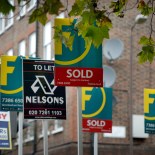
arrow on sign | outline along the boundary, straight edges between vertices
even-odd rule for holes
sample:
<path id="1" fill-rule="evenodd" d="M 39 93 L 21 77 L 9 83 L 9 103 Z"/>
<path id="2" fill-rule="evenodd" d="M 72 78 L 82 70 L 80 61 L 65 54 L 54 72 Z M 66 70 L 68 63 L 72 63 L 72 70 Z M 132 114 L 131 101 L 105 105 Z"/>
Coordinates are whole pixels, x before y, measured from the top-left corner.
<path id="1" fill-rule="evenodd" d="M 36 79 L 34 83 L 32 84 L 31 88 L 35 94 L 41 86 L 42 89 L 45 94 L 54 94 L 54 92 L 57 87 L 58 86 L 54 86 L 52 90 L 45 76 L 36 76 Z M 40 87 L 38 86 L 35 85 L 38 83 L 39 83 Z M 51 83 L 52 85 L 54 83 L 54 79 Z"/>

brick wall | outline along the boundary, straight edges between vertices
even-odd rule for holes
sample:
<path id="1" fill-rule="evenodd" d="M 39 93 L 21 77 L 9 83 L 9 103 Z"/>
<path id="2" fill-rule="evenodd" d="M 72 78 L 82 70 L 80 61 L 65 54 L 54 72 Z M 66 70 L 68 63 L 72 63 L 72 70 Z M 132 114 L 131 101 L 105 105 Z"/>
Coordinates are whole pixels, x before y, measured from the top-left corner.
<path id="1" fill-rule="evenodd" d="M 130 133 L 129 131 L 130 127 L 129 120 L 129 83 L 130 75 L 129 71 L 130 67 L 130 58 L 131 46 L 130 42 L 131 32 L 131 27 L 133 26 L 135 17 L 138 13 L 136 10 L 129 10 L 123 19 L 120 19 L 114 16 L 109 15 L 113 22 L 113 28 L 110 32 L 110 38 L 117 38 L 121 39 L 124 43 L 124 51 L 119 59 L 115 60 L 113 64 L 110 64 L 107 59 L 103 58 L 103 63 L 110 66 L 115 69 L 117 76 L 115 84 L 113 86 L 113 93 L 117 100 L 117 104 L 113 108 L 113 126 L 126 126 L 126 138 L 107 138 L 103 137 L 103 134 L 98 134 L 99 146 L 99 155 L 105 154 L 108 155 L 114 154 L 119 155 L 129 154 Z M 138 60 L 136 56 L 140 50 L 140 46 L 138 45 L 138 41 L 141 35 L 149 33 L 149 27 L 148 27 L 150 19 L 148 19 L 146 23 L 142 25 L 136 25 L 133 31 L 133 44 L 132 48 L 134 56 L 133 59 L 133 84 L 132 95 L 133 93 L 132 112 L 134 114 L 143 115 L 143 89 L 147 87 L 150 88 L 154 88 L 155 82 L 155 61 L 151 64 L 147 63 L 142 65 L 138 64 Z M 49 154 L 54 155 L 56 154 L 73 155 L 77 154 L 77 93 L 77 89 L 72 87 L 67 87 L 67 120 L 63 120 L 64 131 L 58 134 L 49 136 Z M 15 54 L 17 54 L 17 50 L 18 44 L 21 39 L 26 39 L 28 43 L 28 37 L 35 29 L 35 23 L 29 25 L 27 21 L 28 17 L 27 15 L 25 18 L 18 20 L 14 19 L 14 25 L 4 33 L 5 34 L 0 35 L 0 48 L 1 54 L 6 52 L 9 48 L 14 48 Z M 133 139 L 134 147 L 134 155 L 144 155 L 148 154 L 153 155 L 155 151 L 155 135 L 151 135 L 146 139 Z M 91 145 L 92 141 L 90 133 L 83 133 L 84 151 L 84 155 L 90 155 L 92 150 Z M 43 27 L 39 24 L 39 54 L 42 58 L 42 43 L 43 37 L 42 33 Z M 43 142 L 41 138 L 38 143 L 37 149 L 38 151 L 37 155 L 43 155 Z M 34 144 L 30 143 L 25 146 L 24 154 L 29 153 L 32 148 L 27 146 Z M 14 147 L 14 153 L 9 153 L 15 155 L 18 147 Z M 131 7 L 133 4 L 134 0 L 129 1 Z M 110 1 L 103 0 L 106 3 Z M 68 2 L 71 4 L 72 0 Z M 30 149 L 25 149 L 28 147 Z"/>

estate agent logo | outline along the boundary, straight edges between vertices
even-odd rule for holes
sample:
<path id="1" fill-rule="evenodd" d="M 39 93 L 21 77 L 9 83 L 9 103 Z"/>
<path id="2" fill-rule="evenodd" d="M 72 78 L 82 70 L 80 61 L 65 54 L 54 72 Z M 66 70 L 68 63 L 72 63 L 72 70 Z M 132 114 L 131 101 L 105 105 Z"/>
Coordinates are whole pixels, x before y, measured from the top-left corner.
<path id="1" fill-rule="evenodd" d="M 112 128 L 112 89 L 110 88 L 106 88 L 98 87 L 100 88 L 94 87 L 83 87 L 82 90 L 82 108 L 83 126 L 83 131 L 88 132 L 111 132 Z"/>

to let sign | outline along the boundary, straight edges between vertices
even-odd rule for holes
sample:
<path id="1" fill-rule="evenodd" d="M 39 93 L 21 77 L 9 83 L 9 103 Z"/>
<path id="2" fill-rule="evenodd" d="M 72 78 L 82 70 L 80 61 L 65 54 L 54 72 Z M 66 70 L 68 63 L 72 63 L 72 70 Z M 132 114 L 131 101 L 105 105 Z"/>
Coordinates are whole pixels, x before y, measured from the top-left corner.
<path id="1" fill-rule="evenodd" d="M 62 31 L 64 35 L 69 36 L 69 35 L 74 36 L 74 39 L 72 47 L 72 51 L 68 48 L 62 43 L 58 41 L 55 41 L 55 85 L 62 86 L 81 86 L 98 87 L 102 87 L 103 85 L 103 79 L 102 58 L 102 46 L 98 47 L 100 48 L 95 48 L 92 44 L 85 46 L 85 42 L 83 38 L 79 36 L 77 32 L 75 32 L 74 28 L 75 20 L 67 19 L 68 18 L 64 19 L 55 19 L 55 25 L 61 27 Z"/>
<path id="2" fill-rule="evenodd" d="M 23 60 L 23 81 L 24 101 L 24 118 L 29 119 L 66 119 L 66 100 L 65 87 L 59 87 L 54 85 L 54 62 L 50 61 L 42 60 Z"/>

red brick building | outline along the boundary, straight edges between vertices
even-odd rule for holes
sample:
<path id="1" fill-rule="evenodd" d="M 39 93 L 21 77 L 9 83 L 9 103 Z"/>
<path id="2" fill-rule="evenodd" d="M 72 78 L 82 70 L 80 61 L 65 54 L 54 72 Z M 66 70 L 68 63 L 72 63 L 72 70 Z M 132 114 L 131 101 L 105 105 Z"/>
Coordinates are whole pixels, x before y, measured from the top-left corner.
<path id="1" fill-rule="evenodd" d="M 103 65 L 111 66 L 116 72 L 116 80 L 113 86 L 113 93 L 116 99 L 115 105 L 113 105 L 113 134 L 109 135 L 101 133 L 98 134 L 98 149 L 99 155 L 105 154 L 110 155 L 114 154 L 119 155 L 129 155 L 131 150 L 133 149 L 134 155 L 154 155 L 155 149 L 155 135 L 150 135 L 140 134 L 134 133 L 132 140 L 130 139 L 131 135 L 131 127 L 140 133 L 143 126 L 139 123 L 144 114 L 143 105 L 143 94 L 144 88 L 154 88 L 155 83 L 154 79 L 155 75 L 155 63 L 150 64 L 146 63 L 142 65 L 138 63 L 137 55 L 141 48 L 138 43 L 140 36 L 150 34 L 150 16 L 145 23 L 140 25 L 135 25 L 132 35 L 133 43 L 132 48 L 130 43 L 131 35 L 131 28 L 134 24 L 135 18 L 139 13 L 136 9 L 129 9 L 125 17 L 121 19 L 111 15 L 110 16 L 113 22 L 113 28 L 110 32 L 110 38 L 119 38 L 124 44 L 124 51 L 120 57 L 112 63 L 103 56 Z M 0 18 L 0 55 L 21 55 L 38 56 L 44 59 L 52 59 L 54 53 L 53 38 L 52 40 L 53 32 L 52 27 L 54 22 L 53 18 L 49 17 L 49 20 L 45 26 L 35 23 L 29 25 L 28 20 L 29 14 L 35 6 L 35 0 L 31 0 L 30 4 L 22 8 L 20 14 L 18 10 L 13 14 L 11 12 L 9 16 L 15 18 Z M 61 154 L 68 155 L 77 155 L 77 89 L 73 87 L 66 87 L 67 95 L 66 94 L 67 101 L 67 119 L 62 121 L 54 120 L 48 120 L 48 149 L 49 155 L 57 155 Z M 36 145 L 34 142 L 34 120 L 24 120 L 33 125 L 25 129 L 24 130 L 23 154 L 28 155 L 35 153 L 38 155 L 43 155 L 43 147 L 42 120 L 37 120 L 37 134 Z M 89 133 L 83 133 L 83 155 L 89 155 L 93 154 L 93 134 Z M 130 71 L 130 53 L 133 49 L 133 65 L 132 106 L 132 111 L 130 111 L 130 79 L 131 78 Z M 18 143 L 15 138 L 13 141 L 13 150 L 9 151 L 2 151 L 2 154 L 13 155 L 18 155 Z M 131 117 L 130 112 L 134 115 L 134 118 L 131 126 L 130 121 Z M 128 5 L 129 8 L 134 5 L 134 1 L 130 1 Z M 68 7 L 71 8 L 71 0 Z M 103 0 L 105 4 L 109 1 Z M 60 15 L 66 17 L 64 13 Z M 36 42 L 38 43 L 37 49 L 36 46 Z M 133 142 L 133 146 L 129 144 Z M 152 22 L 155 26 L 155 21 Z M 4 17 L 1 14 L 0 17 Z M 104 47 L 105 42 L 103 44 Z"/>

